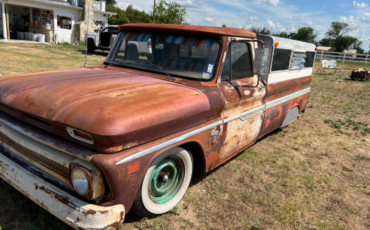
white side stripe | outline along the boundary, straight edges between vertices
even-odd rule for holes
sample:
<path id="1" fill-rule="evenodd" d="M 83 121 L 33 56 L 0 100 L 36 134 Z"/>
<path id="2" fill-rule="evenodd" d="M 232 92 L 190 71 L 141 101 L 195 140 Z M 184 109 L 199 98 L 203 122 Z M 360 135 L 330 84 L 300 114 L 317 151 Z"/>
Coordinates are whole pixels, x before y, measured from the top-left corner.
<path id="1" fill-rule="evenodd" d="M 205 127 L 199 129 L 183 135 L 174 139 L 171 140 L 158 145 L 145 150 L 137 153 L 120 161 L 116 163 L 116 165 L 120 165 L 131 161 L 136 159 L 142 157 L 159 150 L 168 146 L 182 141 L 183 140 L 200 133 L 213 128 L 224 123 L 221 121 L 214 123 Z"/>
<path id="2" fill-rule="evenodd" d="M 310 92 L 310 87 L 308 87 L 308 88 L 286 96 L 275 100 L 270 102 L 267 102 L 266 105 L 266 109 L 268 109 L 275 106 L 283 103 L 298 97 L 308 93 Z"/>
<path id="3" fill-rule="evenodd" d="M 226 123 L 239 118 L 243 121 L 251 117 L 258 115 L 262 113 L 267 109 L 283 103 L 290 100 L 310 92 L 310 88 L 300 91 L 273 101 L 269 102 L 264 105 L 251 110 L 229 118 L 223 120 L 225 122 L 219 121 L 205 127 L 198 129 L 173 139 L 158 145 L 142 151 L 123 159 L 115 164 L 116 166 L 127 163 L 139 158 L 147 155 L 164 148 L 173 144 L 175 144 L 195 135 L 213 128 L 224 123 Z"/>

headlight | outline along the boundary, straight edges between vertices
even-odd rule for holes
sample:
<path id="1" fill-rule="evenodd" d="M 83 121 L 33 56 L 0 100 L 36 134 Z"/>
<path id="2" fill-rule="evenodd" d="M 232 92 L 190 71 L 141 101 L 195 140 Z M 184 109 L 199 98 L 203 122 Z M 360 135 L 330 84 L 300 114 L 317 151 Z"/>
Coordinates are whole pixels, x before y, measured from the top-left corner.
<path id="1" fill-rule="evenodd" d="M 71 173 L 71 177 L 73 188 L 74 186 L 75 191 L 81 195 L 85 195 L 88 194 L 89 190 L 89 183 L 86 174 L 79 168 L 75 167 L 72 171 Z"/>

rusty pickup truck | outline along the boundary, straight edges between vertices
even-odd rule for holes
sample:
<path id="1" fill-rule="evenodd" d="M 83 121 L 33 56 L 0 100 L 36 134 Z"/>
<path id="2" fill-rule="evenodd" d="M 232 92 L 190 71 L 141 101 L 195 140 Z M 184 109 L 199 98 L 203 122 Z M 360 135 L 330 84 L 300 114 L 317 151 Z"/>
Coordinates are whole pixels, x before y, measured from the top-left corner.
<path id="1" fill-rule="evenodd" d="M 252 145 L 260 138 L 276 129 L 285 127 L 296 119 L 304 110 L 310 94 L 310 85 L 315 55 L 315 45 L 277 37 L 260 35 L 240 29 L 179 25 L 129 24 L 119 27 L 119 34 L 106 61 L 101 66 L 10 76 L 0 78 L 0 177 L 42 207 L 72 227 L 79 229 L 113 229 L 123 222 L 127 212 L 132 211 L 142 216 L 151 217 L 168 212 L 179 203 L 187 191 L 194 171 L 209 172 Z M 142 54 L 132 43 L 146 40 L 151 39 L 152 55 Z"/>

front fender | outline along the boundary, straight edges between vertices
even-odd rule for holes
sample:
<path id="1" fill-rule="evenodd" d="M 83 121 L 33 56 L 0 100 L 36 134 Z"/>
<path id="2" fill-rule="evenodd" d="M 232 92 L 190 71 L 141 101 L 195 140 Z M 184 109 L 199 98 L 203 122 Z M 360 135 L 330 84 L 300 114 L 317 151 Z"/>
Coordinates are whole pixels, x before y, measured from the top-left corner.
<path id="1" fill-rule="evenodd" d="M 152 142 L 124 151 L 114 154 L 100 154 L 92 157 L 91 162 L 98 166 L 103 172 L 111 189 L 111 193 L 110 197 L 103 201 L 100 205 L 107 206 L 118 204 L 123 204 L 127 213 L 131 208 L 147 171 L 151 164 L 158 156 L 172 148 L 184 145 L 188 143 L 196 143 L 199 147 L 200 153 L 203 157 L 205 165 L 205 169 L 209 169 L 216 165 L 218 158 L 217 149 L 221 148 L 216 144 L 212 144 L 212 134 L 215 130 L 219 130 L 222 122 L 221 120 L 211 121 L 188 130 L 168 136 Z M 164 147 L 145 155 L 122 164 L 117 164 L 122 160 L 146 150 L 151 149 L 157 146 Z M 174 139 L 179 140 L 168 145 L 163 145 Z M 188 136 L 198 130 L 202 131 L 193 135 Z"/>
<path id="2" fill-rule="evenodd" d="M 98 36 L 96 33 L 89 33 L 85 35 L 85 42 L 87 45 L 88 39 L 92 39 L 94 42 L 95 46 L 98 46 L 99 45 Z"/>

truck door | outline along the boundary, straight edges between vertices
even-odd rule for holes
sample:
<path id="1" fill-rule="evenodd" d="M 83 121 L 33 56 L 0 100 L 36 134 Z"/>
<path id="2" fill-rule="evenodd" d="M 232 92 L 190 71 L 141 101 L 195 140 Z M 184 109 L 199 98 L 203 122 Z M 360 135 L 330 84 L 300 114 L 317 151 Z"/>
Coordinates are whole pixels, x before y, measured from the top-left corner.
<path id="1" fill-rule="evenodd" d="M 100 36 L 100 46 L 107 47 L 109 47 L 111 35 L 112 35 L 114 28 L 115 27 L 108 27 L 106 28 L 105 28 L 101 31 Z"/>
<path id="2" fill-rule="evenodd" d="M 263 101 L 266 91 L 263 83 L 259 81 L 257 75 L 253 75 L 254 42 L 241 42 L 231 41 L 226 54 L 221 80 L 217 85 L 223 93 L 227 101 L 226 105 L 222 113 L 222 117 L 225 123 L 224 128 L 224 138 L 222 147 L 220 151 L 219 159 L 218 163 L 222 163 L 231 157 L 255 142 L 262 126 L 265 107 Z"/>

